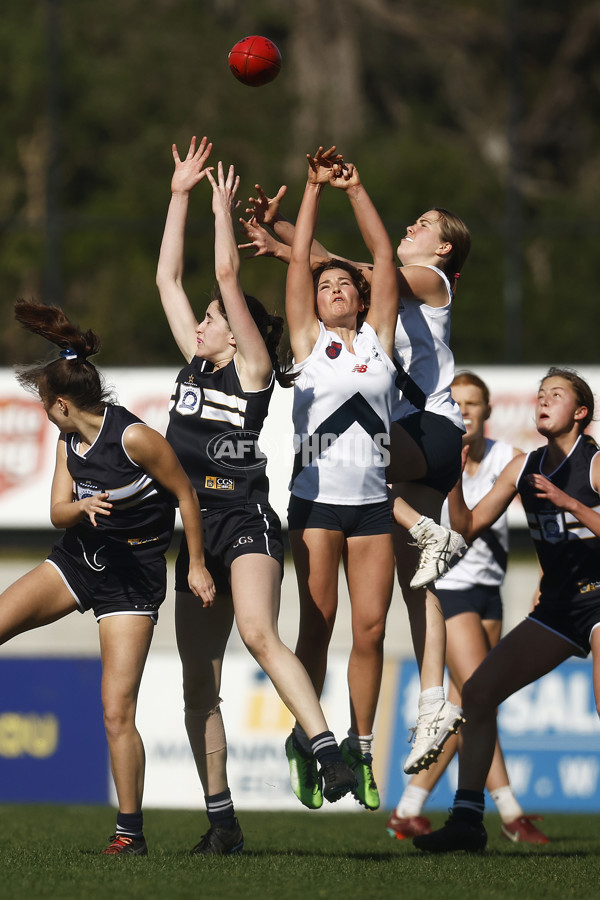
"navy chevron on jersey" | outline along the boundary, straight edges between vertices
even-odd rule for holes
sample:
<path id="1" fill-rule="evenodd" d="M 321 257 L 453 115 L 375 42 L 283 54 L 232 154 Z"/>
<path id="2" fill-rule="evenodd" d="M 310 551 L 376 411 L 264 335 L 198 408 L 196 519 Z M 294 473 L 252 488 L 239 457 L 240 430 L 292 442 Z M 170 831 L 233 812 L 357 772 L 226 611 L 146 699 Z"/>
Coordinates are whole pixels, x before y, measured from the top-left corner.
<path id="1" fill-rule="evenodd" d="M 87 517 L 73 529 L 97 535 L 108 532 L 113 540 L 126 541 L 131 547 L 151 542 L 157 552 L 164 551 L 170 543 L 174 521 L 175 498 L 143 469 L 131 460 L 124 447 L 124 435 L 128 427 L 135 424 L 145 425 L 139 418 L 122 406 L 110 405 L 105 408 L 102 426 L 93 444 L 83 452 L 79 451 L 80 437 L 76 432 L 64 436 L 68 470 L 73 480 L 74 493 L 77 500 L 103 492 L 109 492 L 108 500 L 112 505 L 110 516 L 97 516 L 97 527 L 93 526 Z"/>
<path id="2" fill-rule="evenodd" d="M 330 331 L 319 321 L 319 336 L 309 357 L 293 367 L 298 374 L 294 386 L 294 400 L 293 411 L 295 454 L 291 491 L 294 496 L 323 503 L 348 505 L 385 502 L 387 498 L 385 479 L 393 387 L 396 371 L 392 361 L 384 351 L 373 328 L 365 321 L 354 339 L 352 354 L 334 331 Z"/>
<path id="3" fill-rule="evenodd" d="M 600 514 L 600 496 L 591 485 L 591 463 L 599 448 L 588 435 L 581 435 L 567 457 L 554 472 L 548 474 L 542 470 L 547 448 L 543 447 L 528 454 L 517 485 L 527 517 L 528 527 L 535 546 L 543 573 L 541 584 L 542 597 L 567 597 L 596 588 L 600 582 L 600 540 L 571 514 L 555 507 L 548 500 L 535 497 L 535 491 L 526 478 L 532 474 L 544 474 L 555 486 Z"/>
<path id="4" fill-rule="evenodd" d="M 166 435 L 197 492 L 203 508 L 221 508 L 253 502 L 268 503 L 268 480 L 266 474 L 266 458 L 258 446 L 258 440 L 268 409 L 274 386 L 274 375 L 268 387 L 254 392 L 246 392 L 242 388 L 234 359 L 224 367 L 209 372 L 203 359 L 195 357 L 179 372 L 169 408 L 169 424 Z"/>

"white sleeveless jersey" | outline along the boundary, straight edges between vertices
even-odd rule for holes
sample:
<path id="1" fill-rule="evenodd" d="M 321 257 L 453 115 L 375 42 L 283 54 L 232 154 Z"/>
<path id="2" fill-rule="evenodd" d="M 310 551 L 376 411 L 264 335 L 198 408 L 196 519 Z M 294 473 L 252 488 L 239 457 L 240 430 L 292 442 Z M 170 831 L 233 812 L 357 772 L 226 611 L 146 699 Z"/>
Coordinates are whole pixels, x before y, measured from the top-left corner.
<path id="1" fill-rule="evenodd" d="M 396 421 L 423 409 L 447 417 L 464 432 L 464 426 L 459 408 L 452 397 L 450 388 L 455 372 L 454 357 L 449 347 L 451 310 L 453 295 L 449 282 L 444 272 L 433 266 L 427 266 L 439 275 L 446 287 L 448 294 L 448 303 L 442 307 L 432 307 L 414 298 L 400 298 L 398 319 L 395 334 L 394 359 L 408 376 L 408 380 L 400 373 L 404 384 L 397 383 L 401 390 L 395 392 L 392 413 L 392 421 Z"/>
<path id="2" fill-rule="evenodd" d="M 387 499 L 385 476 L 393 384 L 396 373 L 393 363 L 383 349 L 373 328 L 367 323 L 363 324 L 353 343 L 354 353 L 349 352 L 337 334 L 319 323 L 320 333 L 312 352 L 306 360 L 294 366 L 293 371 L 299 373 L 294 385 L 293 415 L 295 460 L 290 490 L 296 497 L 325 503 L 347 505 L 381 502 Z"/>
<path id="3" fill-rule="evenodd" d="M 436 586 L 444 590 L 462 590 L 479 585 L 492 586 L 500 586 L 505 578 L 508 549 L 509 533 L 506 511 L 496 522 L 471 544 L 463 556 L 444 576 L 436 582 Z M 486 439 L 486 447 L 483 458 L 475 475 L 471 477 L 464 472 L 462 478 L 463 492 L 466 504 L 470 510 L 489 492 L 500 473 L 513 458 L 515 449 L 505 442 Z M 442 510 L 442 524 L 449 526 L 448 504 L 446 500 Z"/>

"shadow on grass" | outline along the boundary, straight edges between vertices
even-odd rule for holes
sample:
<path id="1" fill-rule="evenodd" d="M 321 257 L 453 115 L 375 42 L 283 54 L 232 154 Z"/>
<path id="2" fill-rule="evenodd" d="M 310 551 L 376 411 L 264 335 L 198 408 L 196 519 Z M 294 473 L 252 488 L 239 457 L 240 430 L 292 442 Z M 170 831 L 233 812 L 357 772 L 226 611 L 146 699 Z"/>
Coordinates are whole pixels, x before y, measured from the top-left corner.
<path id="1" fill-rule="evenodd" d="M 480 852 L 471 852 L 459 850 L 442 853 L 423 852 L 416 849 L 404 855 L 413 858 L 417 857 L 430 860 L 436 858 L 466 858 L 482 860 L 486 859 L 529 858 L 533 859 L 537 856 L 545 858 L 562 859 L 600 858 L 600 848 L 595 852 L 579 850 L 575 851 L 551 850 L 546 847 L 542 849 L 538 846 L 524 844 L 520 849 L 496 850 L 490 849 Z"/>
<path id="2" fill-rule="evenodd" d="M 398 854 L 391 852 L 383 852 L 377 853 L 346 851 L 341 850 L 337 851 L 292 849 L 255 849 L 229 855 L 233 858 L 256 859 L 280 858 L 284 857 L 333 859 L 380 862 L 388 862 L 398 857 Z M 219 854 L 192 854 L 188 851 L 172 851 L 150 848 L 148 856 L 141 856 L 135 857 L 131 854 L 126 854 L 127 859 L 134 858 L 149 860 L 168 859 L 180 861 L 185 859 L 196 860 L 217 858 Z M 78 852 L 84 856 L 89 856 L 99 858 L 114 859 L 114 855 L 105 855 L 100 850 L 82 849 Z"/>

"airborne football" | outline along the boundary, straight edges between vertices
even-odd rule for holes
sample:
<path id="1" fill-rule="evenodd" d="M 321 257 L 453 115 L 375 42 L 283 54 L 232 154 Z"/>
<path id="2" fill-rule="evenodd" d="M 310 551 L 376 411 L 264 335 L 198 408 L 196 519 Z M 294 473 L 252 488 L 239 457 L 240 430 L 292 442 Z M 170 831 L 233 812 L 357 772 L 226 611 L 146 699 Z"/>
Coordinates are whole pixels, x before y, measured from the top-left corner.
<path id="1" fill-rule="evenodd" d="M 276 45 L 267 38 L 257 35 L 252 35 L 244 38 L 237 42 L 231 50 L 228 57 L 229 66 L 234 76 L 245 85 L 254 87 L 264 85 L 274 80 L 280 72 L 281 66 L 281 55 Z"/>

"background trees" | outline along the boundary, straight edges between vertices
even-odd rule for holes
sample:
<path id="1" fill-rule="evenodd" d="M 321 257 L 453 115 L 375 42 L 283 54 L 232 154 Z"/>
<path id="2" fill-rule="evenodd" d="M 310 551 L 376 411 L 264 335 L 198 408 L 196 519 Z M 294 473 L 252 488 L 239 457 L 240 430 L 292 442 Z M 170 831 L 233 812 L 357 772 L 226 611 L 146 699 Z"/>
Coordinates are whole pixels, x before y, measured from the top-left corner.
<path id="1" fill-rule="evenodd" d="M 172 141 L 184 149 L 191 134 L 207 134 L 215 143 L 214 157 L 237 165 L 245 199 L 258 180 L 268 192 L 287 182 L 286 210 L 293 218 L 305 177 L 304 153 L 333 142 L 358 166 L 395 240 L 399 240 L 407 223 L 430 205 L 453 208 L 470 224 L 474 241 L 454 309 L 453 346 L 458 364 L 501 362 L 596 363 L 596 249 L 600 224 L 600 2 L 547 0 L 418 0 L 303 0 L 294 4 L 267 0 L 167 0 L 4 0 L 0 31 L 0 94 L 3 126 L 0 132 L 0 287 L 4 311 L 0 340 L 0 364 L 7 365 L 37 352 L 12 322 L 11 303 L 20 295 L 56 302 L 103 336 L 102 365 L 177 364 L 177 351 L 166 333 L 153 279 L 169 190 Z M 254 90 L 238 83 L 227 70 L 227 52 L 239 36 L 264 33 L 277 42 L 285 63 L 277 81 Z M 212 225 L 209 191 L 200 186 L 192 202 L 185 286 L 200 309 L 212 287 Z M 319 236 L 330 248 L 359 258 L 365 255 L 345 205 L 333 192 L 325 200 Z M 256 259 L 243 264 L 244 286 L 281 312 L 286 269 L 278 262 Z"/>

